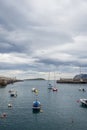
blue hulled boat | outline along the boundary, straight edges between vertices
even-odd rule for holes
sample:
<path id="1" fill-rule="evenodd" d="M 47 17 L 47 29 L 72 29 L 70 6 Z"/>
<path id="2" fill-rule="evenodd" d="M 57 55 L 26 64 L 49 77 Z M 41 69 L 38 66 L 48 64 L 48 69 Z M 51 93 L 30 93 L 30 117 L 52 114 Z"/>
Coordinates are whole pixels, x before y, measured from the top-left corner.
<path id="1" fill-rule="evenodd" d="M 41 105 L 39 101 L 38 102 L 37 100 L 33 102 L 33 106 L 32 109 L 35 110 L 40 110 L 41 109 Z"/>

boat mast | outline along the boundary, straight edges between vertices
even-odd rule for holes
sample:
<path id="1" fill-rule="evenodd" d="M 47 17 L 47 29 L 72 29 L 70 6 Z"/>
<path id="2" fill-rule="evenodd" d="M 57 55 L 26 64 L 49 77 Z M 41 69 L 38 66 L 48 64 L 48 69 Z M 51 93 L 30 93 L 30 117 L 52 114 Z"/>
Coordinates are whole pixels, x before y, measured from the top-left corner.
<path id="1" fill-rule="evenodd" d="M 55 70 L 54 73 L 54 87 L 56 87 L 56 79 Z"/>
<path id="2" fill-rule="evenodd" d="M 48 74 L 48 86 L 50 83 L 50 71 Z"/>

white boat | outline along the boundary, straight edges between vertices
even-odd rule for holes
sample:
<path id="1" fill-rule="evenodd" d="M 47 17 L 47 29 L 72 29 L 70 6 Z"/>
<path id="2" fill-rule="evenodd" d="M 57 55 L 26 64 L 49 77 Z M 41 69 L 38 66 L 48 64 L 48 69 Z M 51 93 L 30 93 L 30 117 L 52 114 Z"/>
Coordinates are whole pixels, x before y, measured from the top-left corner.
<path id="1" fill-rule="evenodd" d="M 54 87 L 51 89 L 54 91 L 58 91 L 58 88 L 56 86 L 56 80 L 55 71 L 54 74 Z"/>
<path id="2" fill-rule="evenodd" d="M 87 99 L 80 99 L 81 104 L 87 106 Z"/>
<path id="3" fill-rule="evenodd" d="M 32 88 L 32 92 L 35 92 L 36 88 Z"/>
<path id="4" fill-rule="evenodd" d="M 9 102 L 8 107 L 12 107 L 12 103 L 11 105 Z"/>
<path id="5" fill-rule="evenodd" d="M 16 97 L 17 95 L 17 91 L 12 91 L 10 94 L 11 97 Z"/>
<path id="6" fill-rule="evenodd" d="M 52 89 L 53 91 L 57 91 L 58 89 L 54 87 Z"/>

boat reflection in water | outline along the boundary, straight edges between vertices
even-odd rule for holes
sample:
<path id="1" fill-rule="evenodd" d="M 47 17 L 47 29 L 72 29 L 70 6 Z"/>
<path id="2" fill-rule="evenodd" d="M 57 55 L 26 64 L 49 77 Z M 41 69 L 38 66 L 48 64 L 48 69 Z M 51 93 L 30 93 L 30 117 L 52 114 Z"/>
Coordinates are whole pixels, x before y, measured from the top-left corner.
<path id="1" fill-rule="evenodd" d="M 35 114 L 40 113 L 40 109 L 32 109 L 32 112 Z"/>

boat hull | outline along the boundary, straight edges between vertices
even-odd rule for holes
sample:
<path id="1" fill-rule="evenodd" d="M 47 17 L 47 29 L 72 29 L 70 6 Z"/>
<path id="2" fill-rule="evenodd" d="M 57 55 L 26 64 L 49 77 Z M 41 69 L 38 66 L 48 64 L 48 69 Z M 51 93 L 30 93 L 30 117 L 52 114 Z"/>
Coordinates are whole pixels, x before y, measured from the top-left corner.
<path id="1" fill-rule="evenodd" d="M 87 106 L 87 99 L 80 99 L 80 101 L 82 105 L 83 106 Z"/>

